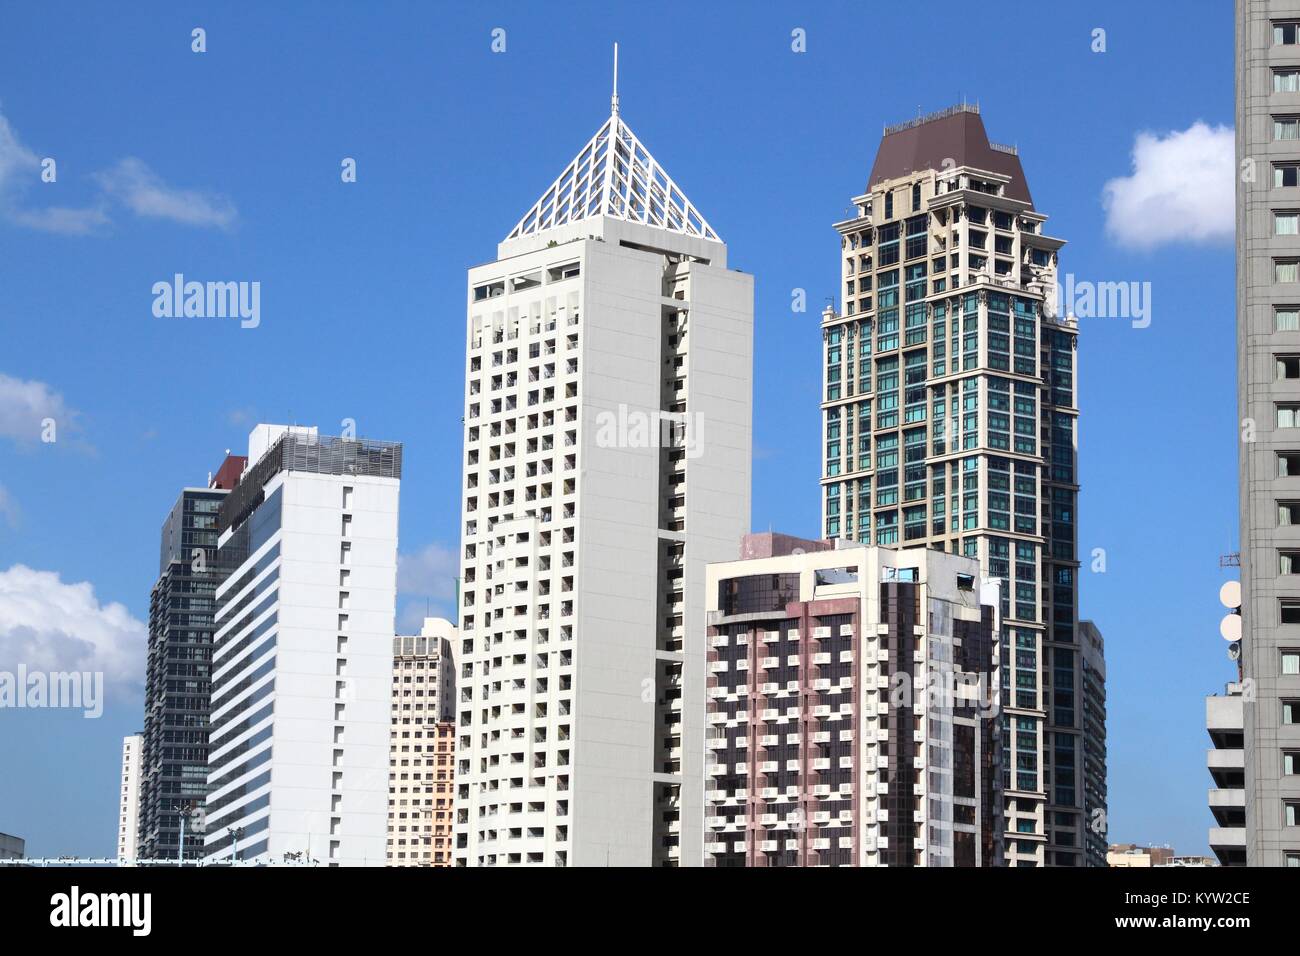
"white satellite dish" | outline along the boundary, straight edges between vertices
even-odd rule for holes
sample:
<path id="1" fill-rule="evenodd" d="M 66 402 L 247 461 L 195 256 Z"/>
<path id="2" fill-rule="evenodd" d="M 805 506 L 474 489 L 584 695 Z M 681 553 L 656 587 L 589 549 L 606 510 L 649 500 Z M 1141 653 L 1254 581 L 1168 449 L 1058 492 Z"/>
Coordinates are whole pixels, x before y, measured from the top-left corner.
<path id="1" fill-rule="evenodd" d="M 1241 586 L 1239 581 L 1227 581 L 1220 587 L 1219 598 L 1223 606 L 1232 609 L 1241 607 Z"/>
<path id="2" fill-rule="evenodd" d="M 1220 632 L 1222 637 L 1226 640 L 1231 642 L 1240 641 L 1242 634 L 1242 619 L 1240 615 L 1231 613 L 1224 616 L 1220 624 Z"/>

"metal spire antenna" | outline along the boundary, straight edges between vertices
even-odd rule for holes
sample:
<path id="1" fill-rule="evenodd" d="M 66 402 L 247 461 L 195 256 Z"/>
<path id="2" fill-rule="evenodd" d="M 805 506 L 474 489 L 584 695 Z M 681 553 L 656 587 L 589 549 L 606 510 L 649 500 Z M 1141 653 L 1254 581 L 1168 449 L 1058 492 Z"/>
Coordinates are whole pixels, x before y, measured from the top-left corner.
<path id="1" fill-rule="evenodd" d="M 614 49 L 613 91 L 611 101 L 611 116 L 619 116 L 618 76 L 618 43 L 614 42 Z"/>

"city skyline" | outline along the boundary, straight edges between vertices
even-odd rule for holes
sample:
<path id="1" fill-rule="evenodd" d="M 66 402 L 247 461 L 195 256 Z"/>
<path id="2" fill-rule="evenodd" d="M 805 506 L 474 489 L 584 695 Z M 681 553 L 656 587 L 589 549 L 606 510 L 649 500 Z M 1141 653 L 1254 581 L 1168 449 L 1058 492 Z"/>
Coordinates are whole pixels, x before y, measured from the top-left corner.
<path id="1" fill-rule="evenodd" d="M 506 51 L 491 53 L 493 21 L 448 14 L 465 33 L 455 57 L 495 120 L 451 103 L 433 126 L 469 134 L 426 138 L 410 153 L 391 131 L 360 124 L 293 145 L 268 134 L 275 160 L 225 171 L 156 140 L 110 139 L 90 157 L 32 105 L 60 93 L 0 89 L 0 110 L 12 138 L 34 155 L 60 157 L 59 203 L 98 202 L 81 171 L 111 166 L 117 154 L 139 154 L 159 178 L 150 194 L 191 200 L 181 207 L 129 203 L 82 236 L 28 231 L 14 215 L 2 224 L 23 279 L 0 298 L 5 313 L 44 315 L 40 292 L 64 304 L 42 322 L 19 322 L 2 384 L 37 407 L 57 407 L 64 429 L 54 447 L 6 431 L 0 461 L 0 572 L 8 589 L 38 588 L 58 599 L 78 581 L 94 587 L 90 617 L 106 621 L 105 647 L 124 664 L 103 720 L 76 724 L 50 714 L 5 714 L 83 745 L 88 768 L 117 764 L 122 736 L 138 729 L 141 697 L 128 672 L 144 670 L 134 623 L 148 620 L 148 533 L 182 486 L 204 485 L 194 468 L 257 421 L 359 422 L 358 433 L 406 445 L 397 633 L 413 633 L 426 608 L 454 616 L 460 512 L 458 423 L 464 269 L 480 263 L 589 134 L 608 94 L 608 42 L 622 42 L 622 112 L 729 244 L 732 265 L 755 277 L 754 501 L 749 524 L 819 538 L 817 324 L 823 299 L 838 296 L 833 222 L 844 218 L 844 197 L 863 191 L 881 125 L 911 118 L 914 98 L 937 110 L 960 98 L 920 77 L 854 115 L 849 149 L 834 149 L 798 104 L 809 95 L 835 101 L 834 29 L 826 16 L 772 15 L 735 28 L 739 39 L 783 71 L 780 82 L 754 76 L 752 92 L 680 63 L 712 96 L 686 96 L 675 109 L 657 101 L 661 61 L 618 19 L 582 30 L 583 62 L 557 72 L 544 67 L 545 24 L 516 11 L 505 17 Z M 1172 245 L 1122 217 L 1126 189 L 1144 185 L 1131 159 L 1139 134 L 1208 136 L 1231 116 L 1230 83 L 1199 80 L 1157 109 L 1110 103 L 1108 125 L 1088 128 L 1090 96 L 1077 87 L 1069 102 L 1092 144 L 1083 158 L 1068 128 L 1043 129 L 1024 94 L 994 73 L 973 66 L 961 86 L 982 104 L 993 138 L 1018 141 L 1037 201 L 1068 240 L 1062 268 L 1083 282 L 1151 282 L 1157 305 L 1153 315 L 1082 322 L 1080 372 L 1082 502 L 1079 551 L 1086 570 L 1100 547 L 1106 572 L 1081 575 L 1081 603 L 1106 635 L 1110 700 L 1112 841 L 1173 842 L 1184 854 L 1205 849 L 1203 696 L 1231 674 L 1215 633 L 1219 553 L 1235 550 L 1233 495 L 1208 492 L 1231 487 L 1234 464 L 1231 388 L 1231 254 L 1208 212 L 1208 245 Z M 1021 35 L 1045 47 L 1025 56 L 1069 55 L 1105 89 L 1152 68 L 1124 52 L 1146 26 L 1117 7 L 1089 17 L 1053 15 Z M 152 284 L 180 273 L 199 280 L 262 282 L 261 321 L 255 329 L 208 319 L 159 319 L 150 314 Z M 1204 464 L 1208 488 L 1183 492 L 1181 521 L 1154 508 L 1151 494 L 1121 495 L 1121 482 L 1146 481 L 1188 436 L 1212 434 L 1221 451 Z M 28 823 L 36 804 L 23 794 L 0 799 L 0 828 L 26 836 L 33 855 L 106 855 L 110 831 L 102 824 L 66 831 L 55 821 Z M 225 395 L 162 396 L 180 381 L 150 374 L 195 349 L 213 349 L 220 361 L 249 352 L 249 377 Z M 71 535 L 86 475 L 94 494 L 130 494 L 107 533 L 125 553 L 105 568 L 93 543 Z M 75 252 L 72 286 L 95 282 L 118 322 L 96 326 L 86 306 L 49 287 L 52 266 Z M 764 94 L 784 105 L 765 121 L 762 159 L 719 161 L 760 119 Z M 247 45 L 258 13 L 235 28 L 211 18 L 208 57 L 225 56 L 234 32 Z M 301 389 L 269 376 L 289 354 L 296 369 L 329 369 L 328 381 Z M 280 218 L 300 209 L 305 219 L 263 249 L 261 200 Z M 2 757 L 52 787 L 36 750 L 7 740 Z M 1204 387 L 1178 391 L 1151 366 L 1173 354 Z M 230 109 L 231 92 L 211 74 L 188 90 L 213 108 Z M 435 216 L 395 230 L 414 182 Z M 121 396 L 111 396 L 95 361 L 105 353 L 121 356 Z M 101 775 L 104 796 L 74 804 L 106 821 L 116 767 Z M 189 26 L 178 21 L 146 42 L 176 42 L 189 57 Z M 1192 32 L 1187 45 L 1227 68 L 1231 54 Z M 1154 582 L 1175 587 L 1168 608 L 1141 605 Z M 366 95 L 337 88 L 340 115 L 355 115 Z M 1195 297 L 1177 286 L 1176 277 L 1193 270 L 1207 277 Z M 32 186 L 9 209 L 30 212 L 44 196 Z M 1093 53 L 1092 18 L 1107 28 L 1108 50 Z M 429 120 L 417 103 L 394 94 L 398 110 Z M 340 181 L 340 162 L 356 158 L 357 183 Z M 16 565 L 61 576 L 29 582 Z M 795 29 L 807 31 L 807 53 L 792 50 Z M 397 61 L 414 71 L 417 50 L 407 47 Z M 1152 755 L 1147 735 L 1173 742 Z M 305 43 L 327 47 L 327 37 L 309 30 Z M 1131 387 L 1143 372 L 1153 379 L 1150 391 Z M 82 338 L 54 347 L 49 334 Z M 423 173 L 412 152 L 434 160 Z M 372 52 L 357 43 L 356 66 Z"/>

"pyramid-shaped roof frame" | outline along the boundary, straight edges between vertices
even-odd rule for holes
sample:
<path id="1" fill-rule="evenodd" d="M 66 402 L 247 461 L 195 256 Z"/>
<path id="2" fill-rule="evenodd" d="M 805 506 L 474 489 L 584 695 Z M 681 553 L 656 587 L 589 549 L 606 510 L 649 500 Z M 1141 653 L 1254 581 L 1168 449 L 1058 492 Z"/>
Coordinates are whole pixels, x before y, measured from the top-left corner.
<path id="1" fill-rule="evenodd" d="M 616 97 L 614 111 L 599 130 L 507 236 L 507 241 L 531 235 L 568 223 L 602 215 L 629 222 L 635 222 L 682 234 L 721 242 L 714 230 L 618 114 Z"/>

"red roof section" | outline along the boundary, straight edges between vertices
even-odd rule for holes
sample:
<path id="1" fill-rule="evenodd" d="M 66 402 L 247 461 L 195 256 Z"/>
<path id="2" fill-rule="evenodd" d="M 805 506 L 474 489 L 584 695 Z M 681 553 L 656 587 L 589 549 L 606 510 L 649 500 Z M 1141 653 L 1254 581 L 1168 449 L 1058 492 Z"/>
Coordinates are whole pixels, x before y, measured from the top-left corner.
<path id="1" fill-rule="evenodd" d="M 246 467 L 248 462 L 247 456 L 228 455 L 213 478 L 210 487 L 216 489 L 230 490 L 234 488 Z"/>
<path id="2" fill-rule="evenodd" d="M 883 181 L 908 175 L 918 170 L 931 169 L 941 170 L 948 166 L 969 166 L 1011 176 L 1004 192 L 1007 197 L 1026 202 L 1032 207 L 1032 199 L 1018 155 L 991 148 L 980 114 L 972 111 L 960 111 L 886 134 L 882 139 L 869 177 L 868 191 Z"/>

